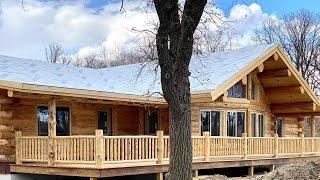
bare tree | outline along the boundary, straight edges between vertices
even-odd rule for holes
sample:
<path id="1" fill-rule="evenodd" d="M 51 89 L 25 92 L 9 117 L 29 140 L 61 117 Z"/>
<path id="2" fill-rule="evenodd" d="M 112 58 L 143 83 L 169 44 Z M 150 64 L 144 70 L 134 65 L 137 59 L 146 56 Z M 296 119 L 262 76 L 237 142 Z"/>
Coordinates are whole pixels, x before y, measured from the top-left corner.
<path id="1" fill-rule="evenodd" d="M 261 29 L 256 30 L 255 34 L 254 41 L 260 44 L 280 43 L 287 53 L 291 59 L 295 66 L 316 93 L 316 94 L 320 95 L 320 70 L 319 66 L 320 62 L 320 16 L 309 11 L 305 10 L 301 10 L 296 13 L 291 13 L 284 16 L 282 20 L 278 20 L 270 19 L 266 21 Z"/>
<path id="2" fill-rule="evenodd" d="M 45 49 L 45 53 L 47 61 L 53 63 L 70 64 L 72 60 L 70 57 L 64 56 L 64 51 L 61 45 L 60 45 L 56 43 L 49 43 L 48 47 L 46 48 Z"/>
<path id="3" fill-rule="evenodd" d="M 163 95 L 169 106 L 170 152 L 169 180 L 174 180 L 181 179 L 185 180 L 192 179 L 192 154 L 191 131 L 190 90 L 190 85 L 189 78 L 190 74 L 189 67 L 190 60 L 193 52 L 193 46 L 194 40 L 193 35 L 199 23 L 207 2 L 206 0 L 186 0 L 182 9 L 180 9 L 179 2 L 178 0 L 153 0 L 159 20 L 159 26 L 156 37 L 157 52 L 161 73 L 161 82 Z"/>

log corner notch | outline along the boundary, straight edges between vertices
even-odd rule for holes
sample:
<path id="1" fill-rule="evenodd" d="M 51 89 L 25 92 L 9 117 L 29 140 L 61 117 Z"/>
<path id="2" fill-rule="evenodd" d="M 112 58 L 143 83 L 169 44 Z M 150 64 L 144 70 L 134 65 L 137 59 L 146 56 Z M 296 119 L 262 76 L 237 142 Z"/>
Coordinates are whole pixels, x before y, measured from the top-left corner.
<path id="1" fill-rule="evenodd" d="M 15 156 L 15 133 L 13 117 L 14 115 L 14 107 L 13 105 L 19 101 L 15 101 L 18 99 L 10 98 L 9 98 L 6 91 L 1 91 L 0 96 L 0 109 L 2 105 L 3 105 L 7 107 L 0 110 L 0 161 L 7 162 L 14 162 Z"/>

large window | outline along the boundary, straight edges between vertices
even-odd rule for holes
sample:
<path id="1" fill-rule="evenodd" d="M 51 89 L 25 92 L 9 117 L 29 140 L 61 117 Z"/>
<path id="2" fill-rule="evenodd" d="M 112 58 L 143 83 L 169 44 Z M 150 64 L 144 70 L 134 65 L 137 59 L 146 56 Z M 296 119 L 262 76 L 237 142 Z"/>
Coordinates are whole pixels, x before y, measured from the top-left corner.
<path id="1" fill-rule="evenodd" d="M 275 128 L 276 126 L 275 133 L 278 134 L 279 137 L 283 137 L 283 120 L 281 118 L 277 118 L 275 122 Z"/>
<path id="2" fill-rule="evenodd" d="M 255 113 L 251 113 L 251 118 L 252 132 L 252 136 L 255 137 L 264 137 L 264 115 L 262 114 Z"/>
<path id="3" fill-rule="evenodd" d="M 245 112 L 234 112 L 232 111 L 227 113 L 227 135 L 230 136 L 238 136 L 238 137 L 242 136 L 242 133 L 244 133 L 244 128 L 245 116 Z"/>
<path id="4" fill-rule="evenodd" d="M 236 84 L 229 89 L 228 89 L 227 93 L 228 91 L 228 97 L 235 98 L 245 98 L 245 87 L 242 83 L 238 83 Z"/>
<path id="5" fill-rule="evenodd" d="M 201 111 L 201 135 L 203 135 L 203 132 L 210 132 L 210 135 L 213 136 L 219 136 L 220 134 L 220 112 L 218 111 Z"/>
<path id="6" fill-rule="evenodd" d="M 69 112 L 69 108 L 63 107 L 57 107 L 56 110 L 56 135 L 61 136 L 65 136 L 69 135 L 69 121 L 70 116 Z M 48 134 L 48 107 L 44 106 L 39 106 L 37 111 L 38 127 L 38 135 L 41 136 L 47 136 Z"/>

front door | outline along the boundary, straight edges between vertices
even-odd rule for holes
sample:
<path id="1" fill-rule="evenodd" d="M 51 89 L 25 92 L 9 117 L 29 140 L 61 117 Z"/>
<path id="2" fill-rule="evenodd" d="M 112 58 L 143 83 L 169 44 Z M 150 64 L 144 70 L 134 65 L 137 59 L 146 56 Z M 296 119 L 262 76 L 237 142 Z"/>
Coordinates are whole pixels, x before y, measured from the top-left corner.
<path id="1" fill-rule="evenodd" d="M 156 135 L 156 133 L 159 129 L 159 115 L 158 111 L 154 111 L 146 110 L 145 113 L 145 134 L 148 135 Z"/>
<path id="2" fill-rule="evenodd" d="M 110 135 L 108 136 L 112 135 L 111 124 L 111 111 L 98 111 L 98 129 L 99 129 L 103 130 L 103 134 L 106 135 Z"/>

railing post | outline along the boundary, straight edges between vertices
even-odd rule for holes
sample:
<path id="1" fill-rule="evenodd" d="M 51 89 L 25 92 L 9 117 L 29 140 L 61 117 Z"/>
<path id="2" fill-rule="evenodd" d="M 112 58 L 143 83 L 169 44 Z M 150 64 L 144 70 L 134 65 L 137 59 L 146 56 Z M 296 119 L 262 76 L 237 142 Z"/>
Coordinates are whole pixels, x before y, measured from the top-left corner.
<path id="1" fill-rule="evenodd" d="M 156 135 L 157 134 L 158 141 L 157 154 L 158 158 L 157 156 L 158 161 L 157 159 L 157 164 L 162 164 L 163 160 L 164 144 L 164 142 L 163 131 L 157 131 Z"/>
<path id="2" fill-rule="evenodd" d="M 305 145 L 304 140 L 305 142 L 304 135 L 303 133 L 300 134 L 301 142 L 301 147 L 300 156 L 303 156 L 305 147 L 304 148 Z"/>
<path id="3" fill-rule="evenodd" d="M 279 147 L 278 140 L 278 134 L 274 134 L 274 158 L 277 158 L 278 156 Z"/>
<path id="4" fill-rule="evenodd" d="M 104 147 L 103 134 L 103 130 L 96 130 L 95 133 L 95 160 L 96 166 L 97 168 L 101 168 L 103 164 L 103 158 L 105 157 L 104 154 Z"/>
<path id="5" fill-rule="evenodd" d="M 55 99 L 51 99 L 48 104 L 48 166 L 53 166 L 55 165 L 56 153 L 56 148 L 57 144 L 55 144 L 56 130 L 56 103 Z"/>
<path id="6" fill-rule="evenodd" d="M 15 143 L 16 159 L 16 164 L 22 164 L 21 161 L 21 155 L 20 157 L 21 153 L 21 142 L 20 144 L 21 140 L 21 131 L 16 131 L 15 134 Z"/>
<path id="7" fill-rule="evenodd" d="M 209 161 L 210 151 L 210 136 L 209 132 L 205 132 L 203 133 L 204 137 L 204 157 L 205 161 Z"/>
<path id="8" fill-rule="evenodd" d="M 242 133 L 243 141 L 242 139 L 243 153 L 243 157 L 241 158 L 246 159 L 247 159 L 248 150 L 247 146 L 248 142 L 247 141 L 247 133 Z"/>

